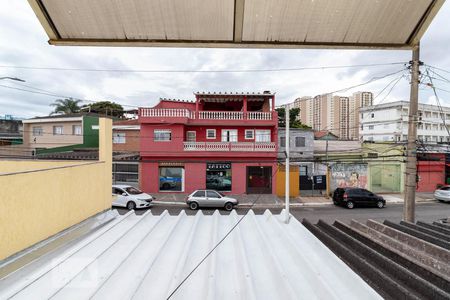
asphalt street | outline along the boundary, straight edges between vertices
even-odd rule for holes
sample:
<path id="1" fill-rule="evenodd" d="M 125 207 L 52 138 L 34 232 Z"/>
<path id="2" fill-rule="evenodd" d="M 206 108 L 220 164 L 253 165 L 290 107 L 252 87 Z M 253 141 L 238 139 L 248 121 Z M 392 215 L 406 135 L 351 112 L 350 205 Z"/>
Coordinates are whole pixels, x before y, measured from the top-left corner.
<path id="1" fill-rule="evenodd" d="M 402 218 L 403 208 L 403 204 L 388 204 L 384 209 L 372 208 L 360 208 L 348 209 L 341 207 L 332 206 L 308 207 L 301 207 L 291 208 L 291 214 L 300 221 L 305 218 L 314 223 L 321 219 L 327 222 L 332 222 L 336 219 L 347 223 L 354 219 L 360 221 L 365 221 L 369 219 L 380 221 L 388 220 L 395 221 L 400 221 Z M 418 203 L 416 206 L 416 220 L 431 222 L 436 220 L 450 217 L 450 203 L 430 202 Z M 154 205 L 151 209 L 153 214 L 160 214 L 166 209 L 172 215 L 178 214 L 184 209 L 188 215 L 193 215 L 197 211 L 192 211 L 183 207 Z M 246 208 L 236 208 L 237 214 L 244 214 L 250 209 Z M 214 213 L 215 209 L 202 209 L 204 214 L 210 214 Z M 138 209 L 135 213 L 142 216 L 148 209 Z M 120 208 L 116 208 L 120 214 L 125 214 L 128 210 Z M 254 209 L 256 214 L 262 214 L 266 209 Z M 274 213 L 280 213 L 282 209 L 269 209 Z M 222 214 L 230 214 L 223 210 L 218 211 Z"/>

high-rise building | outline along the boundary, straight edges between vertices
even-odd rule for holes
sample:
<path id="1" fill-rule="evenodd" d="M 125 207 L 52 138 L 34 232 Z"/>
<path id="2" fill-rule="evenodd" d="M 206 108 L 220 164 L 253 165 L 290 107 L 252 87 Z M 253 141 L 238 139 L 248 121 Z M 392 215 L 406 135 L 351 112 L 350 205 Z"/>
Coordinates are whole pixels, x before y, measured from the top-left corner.
<path id="1" fill-rule="evenodd" d="M 307 96 L 296 99 L 293 106 L 300 109 L 299 117 L 301 122 L 311 127 L 317 131 L 329 131 L 344 140 L 357 140 L 359 137 L 359 111 L 361 107 L 371 106 L 373 103 L 373 94 L 370 92 L 357 92 L 350 96 L 343 96 L 328 94 L 318 95 L 314 97 Z"/>

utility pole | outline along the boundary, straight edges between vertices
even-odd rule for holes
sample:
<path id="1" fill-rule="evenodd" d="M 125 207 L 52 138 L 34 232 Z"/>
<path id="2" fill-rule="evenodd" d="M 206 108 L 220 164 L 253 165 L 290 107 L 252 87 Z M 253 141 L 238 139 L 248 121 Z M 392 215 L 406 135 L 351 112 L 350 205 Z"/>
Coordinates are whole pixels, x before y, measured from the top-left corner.
<path id="1" fill-rule="evenodd" d="M 290 113 L 289 104 L 285 104 L 285 152 L 286 156 L 285 167 L 285 223 L 287 224 L 289 223 L 289 219 L 290 211 L 289 213 L 290 201 L 290 146 Z"/>
<path id="2" fill-rule="evenodd" d="M 326 144 L 326 175 L 326 197 L 328 200 L 329 196 L 329 184 L 328 180 L 329 176 L 329 170 L 328 153 L 328 139 L 327 137 Z"/>
<path id="3" fill-rule="evenodd" d="M 408 124 L 408 138 L 406 151 L 407 157 L 405 176 L 405 189 L 403 213 L 403 221 L 415 223 L 415 193 L 417 181 L 416 179 L 417 171 L 417 147 L 416 143 L 417 135 L 418 96 L 419 77 L 420 71 L 419 69 L 420 65 L 420 42 L 413 48 L 411 66 L 411 73 L 410 102 Z"/>

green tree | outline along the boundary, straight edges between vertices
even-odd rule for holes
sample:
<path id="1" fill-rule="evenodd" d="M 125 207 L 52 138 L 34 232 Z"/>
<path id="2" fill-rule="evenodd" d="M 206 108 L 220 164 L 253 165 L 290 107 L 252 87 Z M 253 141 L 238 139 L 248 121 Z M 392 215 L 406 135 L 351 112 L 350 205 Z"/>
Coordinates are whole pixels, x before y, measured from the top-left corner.
<path id="1" fill-rule="evenodd" d="M 55 103 L 50 104 L 50 106 L 54 106 L 55 108 L 53 112 L 51 112 L 51 116 L 53 114 L 68 114 L 80 112 L 80 108 L 79 104 L 82 100 L 77 100 L 70 98 L 66 98 L 68 99 L 58 99 L 53 102 Z"/>
<path id="2" fill-rule="evenodd" d="M 293 108 L 289 110 L 290 125 L 289 123 L 291 129 L 292 128 L 310 129 L 312 128 L 302 123 L 298 120 L 300 113 L 300 109 L 298 108 Z M 284 128 L 285 126 L 285 108 L 277 108 L 276 110 L 278 113 L 278 126 Z"/>
<path id="3" fill-rule="evenodd" d="M 82 108 L 83 111 L 87 111 L 100 114 L 121 118 L 123 117 L 124 111 L 123 107 L 119 104 L 113 102 L 107 101 L 100 101 L 91 104 L 85 105 Z"/>

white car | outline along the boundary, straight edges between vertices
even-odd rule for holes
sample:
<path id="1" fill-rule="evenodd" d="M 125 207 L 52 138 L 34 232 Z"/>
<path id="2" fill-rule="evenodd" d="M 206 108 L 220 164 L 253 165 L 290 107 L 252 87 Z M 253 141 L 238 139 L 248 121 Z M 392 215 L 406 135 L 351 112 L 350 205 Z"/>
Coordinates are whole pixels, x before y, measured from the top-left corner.
<path id="1" fill-rule="evenodd" d="M 128 209 L 144 208 L 152 206 L 152 202 L 155 198 L 149 194 L 145 193 L 134 187 L 127 185 L 112 185 L 112 193 L 115 199 L 112 204 L 114 206 L 126 207 Z"/>
<path id="2" fill-rule="evenodd" d="M 435 191 L 434 195 L 435 199 L 439 200 L 440 201 L 446 202 L 450 202 L 450 186 L 443 186 Z"/>

